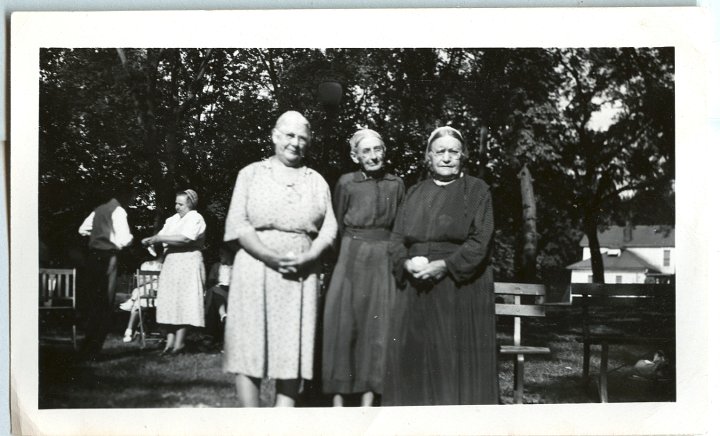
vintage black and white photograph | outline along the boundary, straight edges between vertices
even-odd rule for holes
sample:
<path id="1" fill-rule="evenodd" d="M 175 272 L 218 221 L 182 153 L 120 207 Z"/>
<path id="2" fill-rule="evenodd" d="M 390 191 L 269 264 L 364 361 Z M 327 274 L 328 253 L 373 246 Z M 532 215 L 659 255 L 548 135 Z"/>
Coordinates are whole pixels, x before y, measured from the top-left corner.
<path id="1" fill-rule="evenodd" d="M 37 411 L 95 409 L 383 408 L 398 406 L 494 406 L 525 411 L 536 405 L 615 403 L 621 405 L 677 403 L 682 355 L 678 350 L 678 253 L 676 249 L 677 49 L 673 44 L 636 44 L 521 46 L 474 45 L 365 47 L 334 45 L 330 38 L 326 47 L 118 45 L 42 46 L 37 49 L 37 289 L 23 289 L 38 294 L 36 337 L 25 336 L 24 345 L 37 355 Z"/>

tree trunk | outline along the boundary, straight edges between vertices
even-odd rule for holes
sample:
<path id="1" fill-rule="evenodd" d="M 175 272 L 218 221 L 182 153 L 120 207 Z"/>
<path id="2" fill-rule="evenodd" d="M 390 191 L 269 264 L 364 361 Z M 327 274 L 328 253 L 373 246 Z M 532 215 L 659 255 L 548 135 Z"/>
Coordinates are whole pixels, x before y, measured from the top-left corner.
<path id="1" fill-rule="evenodd" d="M 592 275 L 593 283 L 604 283 L 604 266 L 597 233 L 597 227 L 598 223 L 597 218 L 597 210 L 591 207 L 587 209 L 584 219 L 584 227 L 585 233 L 588 239 L 591 257 Z"/>
<path id="2" fill-rule="evenodd" d="M 519 274 L 520 281 L 531 282 L 536 280 L 537 273 L 536 268 L 537 243 L 536 220 L 536 203 L 534 193 L 532 176 L 526 164 L 523 166 L 517 177 L 520 179 L 520 185 L 523 213 L 523 243 L 521 263 Z"/>

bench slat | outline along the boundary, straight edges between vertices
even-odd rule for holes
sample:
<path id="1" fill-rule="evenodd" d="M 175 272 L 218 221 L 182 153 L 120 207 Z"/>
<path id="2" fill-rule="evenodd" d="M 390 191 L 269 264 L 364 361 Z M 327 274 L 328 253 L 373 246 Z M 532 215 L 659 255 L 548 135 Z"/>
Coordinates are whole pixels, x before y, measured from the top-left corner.
<path id="1" fill-rule="evenodd" d="M 618 308 L 616 309 L 626 308 L 626 310 L 634 308 L 638 308 L 645 312 L 665 312 L 674 313 L 675 309 L 675 301 L 670 298 L 641 298 L 631 297 L 627 298 L 617 297 L 573 297 L 573 306 L 586 306 L 594 310 L 605 308 Z"/>
<path id="2" fill-rule="evenodd" d="M 68 275 L 69 273 L 74 271 L 74 269 L 66 268 L 39 268 L 39 274 L 56 275 Z"/>
<path id="3" fill-rule="evenodd" d="M 495 294 L 520 295 L 525 295 L 542 296 L 546 295 L 546 290 L 544 285 L 538 284 L 496 282 L 494 282 Z"/>
<path id="4" fill-rule="evenodd" d="M 596 296 L 646 296 L 650 297 L 675 295 L 675 285 L 661 284 L 610 284 L 588 283 L 573 283 L 571 286 L 571 292 L 573 296 L 578 296 L 585 294 Z"/>
<path id="5" fill-rule="evenodd" d="M 545 309 L 543 306 L 526 304 L 511 304 L 495 303 L 496 315 L 522 316 L 541 317 L 545 317 Z"/>
<path id="6" fill-rule="evenodd" d="M 599 344 L 603 342 L 606 342 L 610 344 L 644 344 L 648 343 L 657 344 L 665 344 L 673 342 L 676 339 L 673 337 L 641 336 L 627 335 L 612 335 L 592 334 L 584 339 L 586 343 Z"/>
<path id="7" fill-rule="evenodd" d="M 547 347 L 525 346 L 502 345 L 500 350 L 501 354 L 549 354 L 551 350 Z"/>

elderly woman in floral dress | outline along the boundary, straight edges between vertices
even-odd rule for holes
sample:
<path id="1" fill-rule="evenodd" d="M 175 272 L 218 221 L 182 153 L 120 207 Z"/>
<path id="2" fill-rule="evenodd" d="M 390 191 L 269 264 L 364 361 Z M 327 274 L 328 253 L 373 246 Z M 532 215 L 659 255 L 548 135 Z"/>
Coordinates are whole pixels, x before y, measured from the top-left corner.
<path id="1" fill-rule="evenodd" d="M 230 285 L 225 334 L 224 371 L 236 374 L 236 387 L 241 406 L 256 408 L 259 404 L 259 385 L 262 378 L 276 379 L 276 406 L 294 406 L 302 379 L 312 380 L 318 289 L 319 256 L 333 244 L 337 229 L 328 185 L 319 173 L 303 165 L 311 138 L 310 124 L 299 112 L 289 111 L 279 117 L 272 131 L 275 154 L 269 159 L 251 164 L 241 170 L 234 189 L 226 222 L 225 241 L 238 240 L 242 248 L 236 255 Z"/>

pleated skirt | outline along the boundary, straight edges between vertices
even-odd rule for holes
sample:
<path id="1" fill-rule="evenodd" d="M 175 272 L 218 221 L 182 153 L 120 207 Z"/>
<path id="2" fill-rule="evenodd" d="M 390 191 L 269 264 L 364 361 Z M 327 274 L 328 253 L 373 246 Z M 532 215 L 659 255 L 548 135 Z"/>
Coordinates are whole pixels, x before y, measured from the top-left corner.
<path id="1" fill-rule="evenodd" d="M 429 289 L 418 289 L 409 282 L 398 294 L 391 322 L 386 376 L 384 386 L 383 405 L 411 406 L 416 405 L 443 405 L 498 404 L 497 354 L 492 274 L 487 272 L 473 283 L 457 286 L 448 276 Z"/>
<path id="2" fill-rule="evenodd" d="M 382 385 L 385 371 L 385 361 L 390 313 L 396 291 L 388 253 L 388 242 L 363 240 L 345 236 L 342 240 L 341 249 L 326 296 L 323 321 L 322 386 L 324 392 L 345 394 L 367 392 L 383 393 Z"/>

